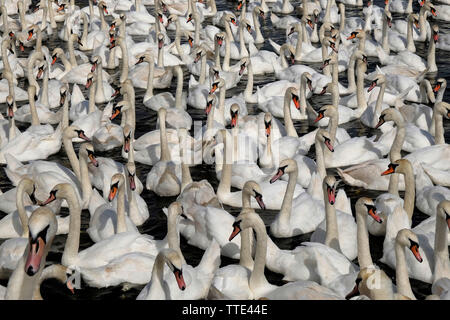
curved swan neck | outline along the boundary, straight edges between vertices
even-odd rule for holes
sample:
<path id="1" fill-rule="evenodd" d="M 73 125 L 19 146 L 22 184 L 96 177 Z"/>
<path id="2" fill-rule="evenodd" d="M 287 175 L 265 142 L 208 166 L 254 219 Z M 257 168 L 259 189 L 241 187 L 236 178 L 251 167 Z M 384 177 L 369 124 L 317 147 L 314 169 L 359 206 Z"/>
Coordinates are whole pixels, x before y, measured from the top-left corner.
<path id="1" fill-rule="evenodd" d="M 79 159 L 77 157 L 73 147 L 73 143 L 71 138 L 68 138 L 63 135 L 63 142 L 64 148 L 68 157 L 73 170 L 77 178 L 81 181 L 81 176 Z"/>
<path id="2" fill-rule="evenodd" d="M 290 103 L 291 99 L 290 98 L 291 95 L 290 92 L 286 92 L 284 98 L 284 103 L 283 107 L 284 117 L 285 126 L 287 135 L 293 137 L 298 137 L 298 135 L 293 124 L 292 117 L 291 119 Z"/>
<path id="3" fill-rule="evenodd" d="M 154 62 L 152 57 L 148 63 L 149 65 L 149 70 L 147 82 L 147 89 L 145 95 L 146 99 L 148 99 L 152 97 L 153 95 L 153 87 L 154 69 Z"/>
<path id="4" fill-rule="evenodd" d="M 443 123 L 443 116 L 434 108 L 433 112 L 433 116 L 435 144 L 445 144 L 444 130 Z"/>
<path id="5" fill-rule="evenodd" d="M 76 264 L 76 260 L 78 256 L 79 244 L 80 238 L 81 216 L 81 208 L 79 203 L 76 197 L 74 192 L 73 187 L 70 187 L 68 193 L 65 198 L 68 204 L 70 214 L 69 231 L 61 261 L 63 265 L 68 266 Z"/>
<path id="6" fill-rule="evenodd" d="M 119 184 L 119 186 L 117 198 L 117 227 L 116 234 L 122 233 L 127 231 L 126 221 L 125 208 L 125 184 L 126 184 L 125 180 L 122 180 Z"/>
<path id="7" fill-rule="evenodd" d="M 175 67 L 175 70 L 177 78 L 176 94 L 175 101 L 175 106 L 176 108 L 181 110 L 183 109 L 182 102 L 183 82 L 183 73 L 182 69 L 179 65 Z"/>
<path id="8" fill-rule="evenodd" d="M 160 116 L 160 124 L 159 122 L 160 130 L 160 134 L 161 154 L 160 161 L 170 161 L 171 159 L 171 155 L 169 150 L 168 145 L 166 130 L 166 118 L 165 114 Z"/>
<path id="9" fill-rule="evenodd" d="M 217 191 L 217 196 L 225 195 L 230 193 L 231 185 L 232 165 L 231 161 L 232 155 L 231 145 L 227 142 L 228 138 L 231 138 L 227 132 L 223 136 L 223 151 L 222 166 L 222 170 L 221 179 Z"/>
<path id="10" fill-rule="evenodd" d="M 434 250 L 434 258 L 435 262 L 434 271 L 434 281 L 435 281 L 443 277 L 449 277 L 450 269 L 449 263 L 448 242 L 448 225 L 445 216 L 438 213 L 436 215 L 436 220 Z M 439 205 L 438 206 L 438 210 L 444 210 Z"/>
<path id="11" fill-rule="evenodd" d="M 405 210 L 408 216 L 410 222 L 412 221 L 412 217 L 414 209 L 415 193 L 415 184 L 414 173 L 411 166 L 408 166 L 404 174 L 405 186 L 404 206 L 404 210 Z"/>
<path id="12" fill-rule="evenodd" d="M 284 222 L 282 223 L 289 224 L 292 208 L 292 202 L 294 194 L 297 179 L 298 173 L 298 168 L 295 168 L 293 171 L 289 172 L 289 177 L 287 186 L 279 214 L 279 219 Z"/>
<path id="13" fill-rule="evenodd" d="M 319 174 L 321 179 L 323 179 L 326 175 L 326 171 L 324 159 L 324 149 L 321 142 L 316 139 L 315 144 L 316 155 L 317 171 Z"/>
<path id="14" fill-rule="evenodd" d="M 367 219 L 366 209 L 364 204 L 357 204 L 356 207 L 357 234 L 357 240 L 358 262 L 359 266 L 361 270 L 369 267 L 373 266 L 373 262 L 370 253 L 369 236 L 366 223 Z"/>
<path id="15" fill-rule="evenodd" d="M 89 161 L 86 155 L 87 154 L 81 153 L 80 156 L 80 161 L 79 161 L 81 181 L 82 194 L 82 198 L 83 206 L 86 207 L 89 205 L 89 201 L 92 194 L 92 187 L 89 176 L 88 165 L 88 161 Z"/>
<path id="16" fill-rule="evenodd" d="M 17 210 L 21 224 L 22 228 L 22 233 L 21 237 L 26 238 L 27 238 L 29 234 L 28 221 L 28 216 L 25 209 L 23 198 L 25 191 L 26 186 L 25 183 L 19 183 L 16 193 L 16 202 Z"/>
<path id="17" fill-rule="evenodd" d="M 324 187 L 324 199 L 326 215 L 326 232 L 325 245 L 329 246 L 339 252 L 341 251 L 339 240 L 339 236 L 337 219 L 336 214 L 335 207 L 329 203 L 328 198 L 327 191 Z"/>
<path id="18" fill-rule="evenodd" d="M 40 123 L 37 111 L 35 104 L 35 98 L 34 96 L 30 96 L 30 93 L 29 96 L 29 101 L 30 109 L 32 120 L 31 125 L 34 126 L 39 126 L 40 124 Z"/>
<path id="19" fill-rule="evenodd" d="M 173 206 L 170 206 L 168 210 L 167 225 L 167 234 L 168 244 L 169 248 L 174 250 L 177 251 L 180 256 L 182 260 L 182 264 L 186 264 L 186 262 L 180 248 L 180 243 L 178 227 L 178 219 L 179 215 L 178 213 L 174 211 Z"/>
<path id="20" fill-rule="evenodd" d="M 268 236 L 264 224 L 261 219 L 255 219 L 255 220 L 252 226 L 253 230 L 255 230 L 257 239 L 254 266 L 249 281 L 249 285 L 250 289 L 256 288 L 267 281 L 264 272 L 266 262 L 267 248 L 267 240 Z"/>
<path id="21" fill-rule="evenodd" d="M 121 83 L 127 80 L 128 78 L 128 52 L 127 47 L 125 41 L 125 39 L 122 40 L 118 42 L 122 52 L 122 70 L 120 78 L 120 80 L 119 80 Z"/>
<path id="22" fill-rule="evenodd" d="M 397 293 L 401 294 L 415 300 L 416 299 L 412 291 L 409 279 L 408 272 L 405 255 L 405 247 L 396 240 L 395 246 L 396 262 L 396 275 Z"/>

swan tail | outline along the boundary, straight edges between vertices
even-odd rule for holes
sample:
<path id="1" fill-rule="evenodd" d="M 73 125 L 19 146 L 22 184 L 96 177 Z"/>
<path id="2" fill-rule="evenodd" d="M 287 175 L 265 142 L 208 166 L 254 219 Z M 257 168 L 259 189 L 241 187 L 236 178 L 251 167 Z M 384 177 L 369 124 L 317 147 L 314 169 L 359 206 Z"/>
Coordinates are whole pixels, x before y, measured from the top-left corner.
<path id="1" fill-rule="evenodd" d="M 336 168 L 338 173 L 338 174 L 347 185 L 362 187 L 366 189 L 369 187 L 364 181 L 358 180 L 354 178 L 343 170 L 339 168 Z"/>
<path id="2" fill-rule="evenodd" d="M 23 166 L 23 164 L 16 158 L 12 155 L 8 153 L 6 154 L 5 155 L 6 165 L 7 165 L 4 170 L 8 178 L 13 184 L 13 185 L 17 185 L 22 177 L 19 173 L 16 173 L 17 170 Z"/>
<path id="3" fill-rule="evenodd" d="M 198 268 L 199 272 L 201 272 L 205 274 L 214 274 L 215 271 L 219 268 L 221 261 L 220 257 L 221 251 L 220 247 L 218 242 L 213 238 L 210 243 L 203 256 L 197 268 Z"/>
<path id="4" fill-rule="evenodd" d="M 351 205 L 350 200 L 347 196 L 345 191 L 343 190 L 345 189 L 340 189 L 337 193 L 335 201 L 335 205 L 336 209 L 337 209 L 348 214 L 352 215 Z"/>
<path id="5" fill-rule="evenodd" d="M 280 18 L 272 12 L 272 15 L 271 13 L 270 17 L 272 24 L 277 24 L 280 20 Z"/>
<path id="6" fill-rule="evenodd" d="M 270 38 L 268 40 L 270 45 L 271 45 L 277 54 L 281 53 L 280 52 L 280 49 L 282 47 Z M 273 17 L 273 14 L 272 15 Z"/>
<path id="7" fill-rule="evenodd" d="M 394 104 L 395 108 L 397 108 L 397 109 L 403 106 L 404 104 L 404 100 L 405 98 L 408 94 L 414 87 L 414 85 L 413 85 L 409 87 L 396 96 Z"/>

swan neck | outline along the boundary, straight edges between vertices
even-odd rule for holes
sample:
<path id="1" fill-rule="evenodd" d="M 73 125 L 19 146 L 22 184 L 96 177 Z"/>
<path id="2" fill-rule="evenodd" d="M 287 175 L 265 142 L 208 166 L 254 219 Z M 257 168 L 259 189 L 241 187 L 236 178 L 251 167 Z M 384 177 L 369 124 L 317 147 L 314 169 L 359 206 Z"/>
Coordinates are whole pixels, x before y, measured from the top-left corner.
<path id="1" fill-rule="evenodd" d="M 407 267 L 405 255 L 405 247 L 396 241 L 395 247 L 396 261 L 396 275 L 397 293 L 401 294 L 415 300 L 416 299 L 412 291 L 410 284 Z"/>

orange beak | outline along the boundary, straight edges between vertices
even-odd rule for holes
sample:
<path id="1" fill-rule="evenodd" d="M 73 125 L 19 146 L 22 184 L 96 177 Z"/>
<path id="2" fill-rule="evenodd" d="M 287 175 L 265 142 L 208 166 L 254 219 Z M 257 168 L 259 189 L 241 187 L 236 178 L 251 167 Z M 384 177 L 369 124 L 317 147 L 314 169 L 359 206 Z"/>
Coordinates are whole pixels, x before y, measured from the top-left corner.
<path id="1" fill-rule="evenodd" d="M 347 40 L 350 40 L 355 38 L 357 36 L 355 34 L 351 34 L 348 38 L 347 36 Z"/>
<path id="2" fill-rule="evenodd" d="M 108 199 L 110 202 L 113 201 L 116 195 L 118 190 L 117 186 L 112 186 L 110 190 L 110 192 L 108 198 Z"/>
<path id="3" fill-rule="evenodd" d="M 414 255 L 418 262 L 419 260 L 420 264 L 423 260 L 419 252 L 419 247 L 416 245 L 412 245 L 410 249 Z"/>
<path id="4" fill-rule="evenodd" d="M 439 84 L 436 84 L 434 88 L 433 89 L 433 90 L 435 93 L 438 92 L 441 87 L 441 84 L 437 83 Z"/>
<path id="5" fill-rule="evenodd" d="M 241 231 L 240 227 L 238 225 L 234 225 L 234 228 L 229 238 L 229 241 L 232 241 Z"/>
<path id="6" fill-rule="evenodd" d="M 267 125 L 265 129 L 266 135 L 268 138 L 270 136 L 271 130 L 271 125 L 269 125 L 271 124 Z"/>
<path id="7" fill-rule="evenodd" d="M 293 96 L 292 99 L 293 102 L 296 108 L 297 109 L 299 110 L 300 109 L 300 105 L 299 100 L 297 96 Z"/>
<path id="8" fill-rule="evenodd" d="M 394 168 L 393 168 L 391 165 L 388 169 L 381 173 L 381 176 L 387 175 L 391 174 L 395 172 Z"/>
<path id="9" fill-rule="evenodd" d="M 382 223 L 382 220 L 380 216 L 375 212 L 373 208 L 370 208 L 368 212 L 371 217 L 376 221 L 379 223 Z"/>
<path id="10" fill-rule="evenodd" d="M 41 262 L 44 254 L 45 248 L 45 244 L 44 240 L 40 237 L 39 237 L 36 242 L 31 244 L 30 247 L 25 265 L 25 272 L 26 272 L 28 276 L 33 276 L 39 271 Z"/>
<path id="11" fill-rule="evenodd" d="M 209 93 L 210 94 L 214 93 L 217 89 L 217 85 L 218 84 L 214 83 Z"/>
<path id="12" fill-rule="evenodd" d="M 231 126 L 232 128 L 236 127 L 237 123 L 237 114 L 235 114 L 231 119 Z"/>
<path id="13" fill-rule="evenodd" d="M 322 113 L 318 113 L 318 115 L 314 121 L 315 124 L 317 122 L 324 118 L 324 114 Z"/>
<path id="14" fill-rule="evenodd" d="M 178 286 L 180 290 L 185 290 L 186 286 L 185 282 L 184 281 L 183 275 L 182 275 L 181 271 L 177 270 L 174 273 Z"/>
<path id="15" fill-rule="evenodd" d="M 32 38 L 33 34 L 33 31 L 29 31 L 28 34 L 27 41 L 28 41 Z"/>
<path id="16" fill-rule="evenodd" d="M 115 109 L 112 114 L 110 118 L 110 120 L 112 120 L 116 118 L 120 113 L 120 110 L 119 109 Z"/>

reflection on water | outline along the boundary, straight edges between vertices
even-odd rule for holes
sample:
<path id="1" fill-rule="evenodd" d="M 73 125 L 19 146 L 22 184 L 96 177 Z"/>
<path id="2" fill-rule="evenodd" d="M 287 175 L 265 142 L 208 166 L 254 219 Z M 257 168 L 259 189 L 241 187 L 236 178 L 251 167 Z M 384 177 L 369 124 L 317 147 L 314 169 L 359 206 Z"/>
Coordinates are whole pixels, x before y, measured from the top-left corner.
<path id="1" fill-rule="evenodd" d="M 114 287 L 102 289 L 90 288 L 82 284 L 82 290 L 77 290 L 73 296 L 65 287 L 55 280 L 46 280 L 42 286 L 42 296 L 46 299 L 135 299 L 140 291 L 142 286 L 123 291 L 121 287 Z M 167 229 L 165 216 L 161 209 L 168 206 L 176 197 L 161 198 L 152 192 L 145 190 L 141 195 L 145 200 L 149 209 L 150 217 L 146 223 L 139 227 L 140 232 L 152 235 L 157 239 L 161 239 L 165 236 Z M 157 116 L 155 112 L 144 107 L 142 101 L 145 90 L 136 88 L 136 138 L 155 128 Z M 204 164 L 191 167 L 191 173 L 194 180 L 208 179 L 216 190 L 218 183 L 213 166 Z M 371 135 L 379 135 L 380 131 L 365 127 L 358 119 L 340 126 L 352 136 Z M 60 263 L 65 241 L 66 235 L 56 236 L 47 259 L 47 264 Z M 187 262 L 194 266 L 198 264 L 203 254 L 202 250 L 187 244 L 185 239 L 181 237 L 181 248 Z M 357 199 L 362 196 L 376 198 L 381 192 L 366 190 L 341 184 L 350 199 L 353 211 Z M 268 16 L 262 24 L 262 33 L 266 39 L 270 38 L 280 44 L 285 38 L 284 30 L 274 29 Z M 440 72 L 435 77 L 442 77 L 449 80 L 448 61 L 450 61 L 450 52 L 442 51 L 436 48 L 436 61 Z M 291 250 L 310 238 L 311 233 L 286 239 L 272 239 L 280 248 Z M 85 209 L 82 214 L 80 245 L 80 250 L 87 248 L 93 244 L 86 232 L 89 222 L 89 213 Z M 382 257 L 383 237 L 370 236 L 371 253 L 374 261 Z M 431 293 L 431 286 L 422 282 L 411 279 L 412 288 L 417 298 L 422 298 Z M 330 96 L 321 96 L 315 95 L 310 102 L 316 110 L 323 105 L 331 102 Z M 120 147 L 107 152 L 99 153 L 98 156 L 109 157 L 119 162 L 126 163 L 121 157 Z M 66 44 L 59 40 L 55 33 L 44 43 L 51 50 L 59 46 L 65 49 Z M 58 154 L 52 155 L 49 159 L 70 168 L 70 164 L 63 149 Z M 276 80 L 273 75 L 254 76 L 254 88 Z M 305 121 L 293 121 L 297 132 L 302 135 L 314 129 Z M 257 210 L 268 227 L 278 212 L 269 210 Z M 203 110 L 193 109 L 188 107 L 188 111 L 194 121 L 201 121 L 206 122 L 206 116 Z M 136 163 L 137 173 L 141 181 L 145 181 L 147 173 L 151 170 L 151 166 Z M 0 188 L 4 192 L 13 187 L 2 169 L 0 175 Z M 236 2 L 232 1 L 217 0 L 218 10 L 233 10 Z M 270 282 L 279 285 L 283 284 L 282 276 L 266 270 L 266 276 Z M 350 6 L 346 6 L 346 13 L 348 17 L 357 16 L 363 17 L 361 10 Z M 416 42 L 417 54 L 426 59 L 427 46 L 423 43 Z M 413 217 L 413 227 L 428 217 L 416 210 Z M 369 58 L 368 73 L 373 71 L 378 62 L 376 58 Z M 227 98 L 240 93 L 242 86 L 227 90 Z M 450 32 L 450 24 L 439 22 L 440 32 L 445 33 Z M 394 278 L 395 271 L 377 261 L 390 277 Z M 450 141 L 449 121 L 444 121 L 446 142 Z M 119 74 L 117 70 L 110 72 L 114 84 L 118 85 Z M 237 262 L 231 258 L 221 257 L 222 261 L 221 266 Z M 184 89 L 187 90 L 189 74 L 184 66 Z M 255 105 L 249 105 L 249 114 L 255 114 L 260 112 Z M 241 210 L 225 206 L 226 210 L 236 216 Z M 347 84 L 346 73 L 341 73 L 339 79 L 340 83 Z M 272 50 L 267 40 L 259 49 Z M 174 80 L 169 90 L 175 95 L 176 82 Z M 16 123 L 20 130 L 25 130 L 28 124 Z M 315 158 L 314 144 L 307 156 Z M 22 88 L 26 88 L 26 81 L 22 78 L 18 82 Z M 25 52 L 18 57 L 27 57 L 31 50 L 27 47 Z M 449 102 L 450 94 L 448 89 L 443 100 Z M 376 0 L 374 4 L 384 7 L 384 1 Z M 86 6 L 88 1 L 76 1 L 81 6 Z M 394 20 L 405 18 L 400 15 L 393 14 Z M 316 63 L 310 65 L 318 71 L 320 64 Z M 154 6 L 146 7 L 150 13 L 154 12 Z M 174 40 L 174 31 L 168 31 L 170 37 Z M 291 1 L 295 8 L 301 1 Z M 418 11 L 418 3 L 413 3 L 414 10 Z M 245 74 L 241 80 L 245 85 L 247 78 Z M 62 215 L 68 214 L 67 209 L 63 209 Z M 205 20 L 204 25 L 211 22 L 210 18 Z M 2 280 L 0 284 L 7 285 L 7 281 Z M 83 93 L 87 96 L 86 90 L 81 86 Z M 5 111 L 5 105 L 1 105 L 1 111 Z M 135 41 L 142 39 L 142 37 L 134 37 Z M 111 22 L 111 16 L 107 16 L 107 21 Z M 58 23 L 58 27 L 62 28 L 62 23 Z M 163 90 L 155 90 L 155 94 Z M 0 212 L 0 218 L 5 215 Z M 78 146 L 74 145 L 77 153 Z"/>

